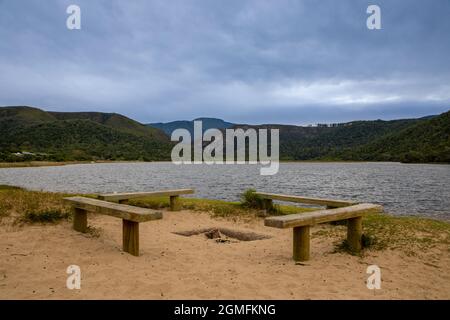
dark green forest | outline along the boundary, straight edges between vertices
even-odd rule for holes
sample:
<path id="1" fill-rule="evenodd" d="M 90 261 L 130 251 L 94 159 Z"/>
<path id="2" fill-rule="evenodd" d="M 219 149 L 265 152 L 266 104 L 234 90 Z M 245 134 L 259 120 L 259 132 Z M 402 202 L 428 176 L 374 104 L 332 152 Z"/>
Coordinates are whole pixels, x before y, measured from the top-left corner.
<path id="1" fill-rule="evenodd" d="M 385 161 L 408 162 L 437 162 L 450 163 L 450 111 L 437 116 L 415 119 L 409 119 L 385 121 L 381 120 L 369 121 L 357 121 L 329 126 L 308 127 L 284 125 L 265 125 L 259 126 L 235 125 L 234 128 L 279 129 L 280 135 L 280 154 L 281 160 L 294 160 L 355 161 Z"/>
<path id="2" fill-rule="evenodd" d="M 1 107 L 0 112 L 0 161 L 8 162 L 34 160 L 68 161 L 73 160 L 140 160 L 147 161 L 170 160 L 171 147 L 175 144 L 169 139 L 170 128 L 165 128 L 163 124 L 158 124 L 158 128 L 147 126 L 121 115 L 113 113 L 85 112 L 47 112 L 33 107 Z M 280 129 L 280 156 L 282 160 L 330 160 L 424 162 L 450 163 L 450 111 L 437 116 L 416 119 L 361 121 L 356 121 L 329 126 L 319 126 L 309 127 L 286 125 L 270 125 L 252 126 L 226 123 L 233 128 Z"/>
<path id="3" fill-rule="evenodd" d="M 115 114 L 87 113 L 50 113 L 34 108 L 22 107 L 20 108 L 0 108 L 0 160 L 7 161 L 42 160 L 62 161 L 77 160 L 81 161 L 88 160 L 141 160 L 146 161 L 169 160 L 172 145 L 168 137 L 160 130 L 147 127 L 126 117 Z M 32 153 L 19 156 L 13 155 L 13 153 L 26 151 Z"/>

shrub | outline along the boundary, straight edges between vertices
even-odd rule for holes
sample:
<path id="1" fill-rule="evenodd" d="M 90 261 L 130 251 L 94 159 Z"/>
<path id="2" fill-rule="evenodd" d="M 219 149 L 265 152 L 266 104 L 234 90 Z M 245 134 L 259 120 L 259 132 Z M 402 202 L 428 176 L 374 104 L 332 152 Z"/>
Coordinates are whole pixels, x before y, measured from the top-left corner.
<path id="1" fill-rule="evenodd" d="M 22 190 L 22 188 L 16 186 L 4 185 L 0 184 L 0 190 Z"/>
<path id="2" fill-rule="evenodd" d="M 373 235 L 367 234 L 363 234 L 361 239 L 362 247 L 363 249 L 368 248 L 370 248 L 377 244 L 377 238 Z"/>
<path id="3" fill-rule="evenodd" d="M 369 234 L 363 233 L 361 239 L 361 249 L 385 249 L 380 247 L 375 247 L 378 243 L 377 238 L 374 236 Z M 337 244 L 336 248 L 335 248 L 337 252 L 342 251 L 352 254 L 356 254 L 350 249 L 350 247 L 346 238 L 341 242 Z"/>
<path id="4" fill-rule="evenodd" d="M 249 208 L 260 209 L 264 208 L 264 201 L 261 197 L 254 193 L 257 191 L 253 189 L 248 189 L 242 194 L 241 199 L 241 205 L 244 207 Z"/>
<path id="5" fill-rule="evenodd" d="M 55 209 L 51 210 L 31 211 L 24 212 L 26 213 L 23 216 L 23 222 L 38 223 L 54 223 L 61 220 L 66 219 L 70 216 L 69 212 Z"/>

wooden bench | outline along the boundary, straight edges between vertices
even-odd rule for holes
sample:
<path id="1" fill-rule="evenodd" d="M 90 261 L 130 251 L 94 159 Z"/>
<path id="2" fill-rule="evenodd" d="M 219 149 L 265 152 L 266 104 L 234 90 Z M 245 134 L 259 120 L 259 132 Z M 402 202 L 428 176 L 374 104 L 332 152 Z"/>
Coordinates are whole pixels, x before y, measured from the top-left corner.
<path id="1" fill-rule="evenodd" d="M 136 207 L 123 204 L 118 204 L 100 200 L 82 197 L 71 197 L 63 199 L 73 207 L 73 228 L 77 231 L 85 233 L 87 230 L 87 213 L 90 212 L 101 214 L 108 215 L 122 219 L 123 231 L 123 251 L 127 252 L 135 256 L 139 256 L 139 223 L 162 218 L 162 213 L 154 210 Z"/>
<path id="2" fill-rule="evenodd" d="M 273 200 L 278 200 L 283 201 L 292 202 L 325 206 L 329 209 L 334 208 L 344 207 L 357 204 L 356 202 L 339 200 L 324 199 L 305 197 L 290 195 L 277 194 L 261 192 L 255 192 L 255 194 L 264 199 L 264 207 L 267 211 L 273 208 Z"/>
<path id="3" fill-rule="evenodd" d="M 342 220 L 347 220 L 347 240 L 350 250 L 357 253 L 361 250 L 362 226 L 362 218 L 365 214 L 374 213 L 379 213 L 383 212 L 383 206 L 367 203 L 363 203 L 341 208 L 321 210 L 305 213 L 271 217 L 265 219 L 265 226 L 279 228 L 293 228 L 293 259 L 297 261 L 305 261 L 310 259 L 310 226 L 317 224 Z"/>
<path id="4" fill-rule="evenodd" d="M 178 189 L 176 190 L 169 190 L 159 191 L 145 192 L 123 193 L 118 193 L 104 194 L 98 195 L 98 199 L 112 202 L 123 203 L 128 203 L 129 199 L 145 197 L 163 197 L 170 196 L 170 211 L 179 211 L 181 208 L 181 203 L 178 196 L 185 194 L 192 194 L 196 191 L 193 189 Z"/>

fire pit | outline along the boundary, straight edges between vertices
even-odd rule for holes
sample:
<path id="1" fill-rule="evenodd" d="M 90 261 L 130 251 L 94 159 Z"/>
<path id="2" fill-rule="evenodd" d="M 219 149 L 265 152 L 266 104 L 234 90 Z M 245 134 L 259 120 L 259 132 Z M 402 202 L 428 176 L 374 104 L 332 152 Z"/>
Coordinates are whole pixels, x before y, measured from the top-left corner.
<path id="1" fill-rule="evenodd" d="M 175 234 L 188 237 L 193 236 L 204 235 L 205 238 L 213 240 L 218 243 L 234 243 L 242 241 L 252 241 L 266 239 L 270 238 L 270 236 L 259 234 L 252 232 L 246 232 L 240 231 L 224 228 L 201 228 L 203 229 L 190 230 L 188 231 L 174 232 Z"/>

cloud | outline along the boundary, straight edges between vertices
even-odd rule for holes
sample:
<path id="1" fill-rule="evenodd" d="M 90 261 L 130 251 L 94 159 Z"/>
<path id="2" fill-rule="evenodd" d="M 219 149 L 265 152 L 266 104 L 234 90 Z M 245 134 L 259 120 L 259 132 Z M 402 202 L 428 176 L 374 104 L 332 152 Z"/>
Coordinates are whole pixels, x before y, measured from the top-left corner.
<path id="1" fill-rule="evenodd" d="M 144 122 L 190 119 L 200 116 L 215 116 L 238 122 L 268 122 L 301 123 L 376 118 L 409 117 L 442 112 L 449 109 L 450 60 L 447 56 L 450 51 L 450 21 L 447 17 L 450 10 L 450 2 L 442 0 L 425 3 L 419 0 L 377 1 L 382 13 L 382 30 L 370 31 L 366 28 L 366 9 L 370 2 L 358 0 L 334 1 L 293 0 L 267 1 L 160 1 L 78 0 L 82 15 L 82 30 L 70 31 L 65 27 L 66 9 L 73 1 L 47 1 L 29 0 L 25 4 L 13 1 L 0 1 L 0 105 L 27 104 L 60 111 L 93 110 L 122 113 Z"/>

